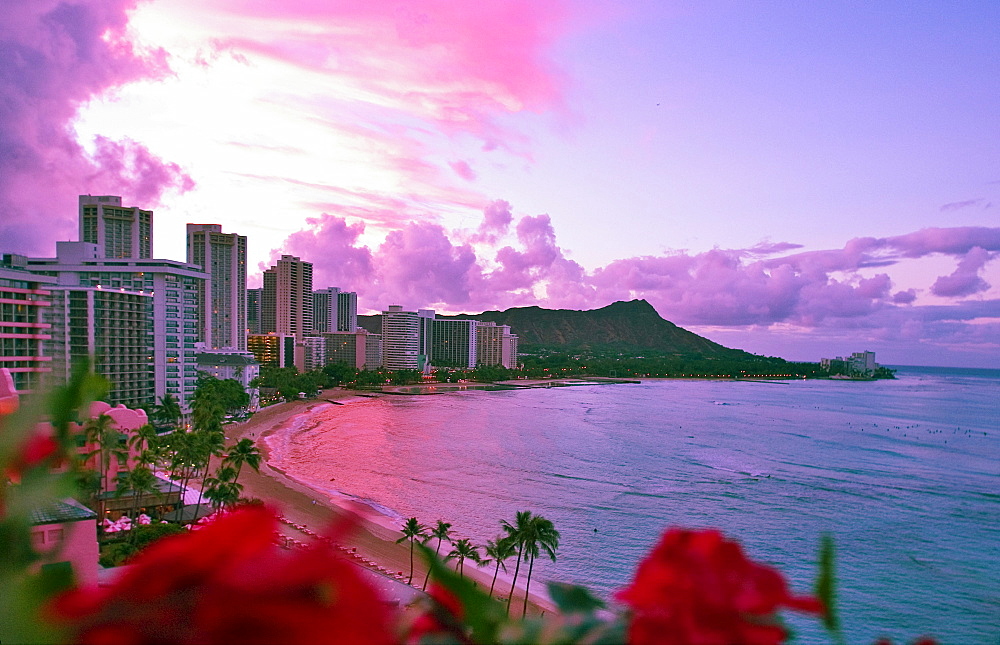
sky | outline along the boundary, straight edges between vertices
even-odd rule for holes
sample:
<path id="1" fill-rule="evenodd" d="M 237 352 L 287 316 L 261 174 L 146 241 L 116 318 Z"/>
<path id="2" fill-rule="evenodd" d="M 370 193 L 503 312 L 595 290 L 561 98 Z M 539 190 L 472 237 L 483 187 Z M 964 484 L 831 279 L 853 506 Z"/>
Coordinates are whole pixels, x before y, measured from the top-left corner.
<path id="1" fill-rule="evenodd" d="M 799 361 L 873 350 L 881 363 L 997 367 L 1000 361 L 1000 5 L 993 0 L 950 3 L 636 0 L 405 0 L 3 0 L 0 56 L 0 252 L 52 257 L 56 241 L 77 239 L 77 195 L 111 194 L 154 212 L 154 256 L 183 260 L 185 223 L 214 223 L 248 238 L 250 284 L 282 253 L 313 262 L 315 289 L 331 286 L 358 292 L 360 310 L 374 313 L 392 304 L 465 314 L 517 306 L 589 309 L 632 298 L 646 298 L 664 318 L 728 346 Z"/>

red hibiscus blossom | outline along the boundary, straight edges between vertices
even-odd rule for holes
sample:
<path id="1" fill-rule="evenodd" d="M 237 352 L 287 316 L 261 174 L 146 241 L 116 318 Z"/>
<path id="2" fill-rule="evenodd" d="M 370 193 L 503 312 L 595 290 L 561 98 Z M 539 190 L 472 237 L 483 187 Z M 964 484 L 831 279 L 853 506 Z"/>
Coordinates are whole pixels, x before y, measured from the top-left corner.
<path id="1" fill-rule="evenodd" d="M 628 632 L 629 642 L 635 644 L 659 643 L 736 644 L 769 644 L 783 642 L 787 633 L 776 620 L 775 613 L 784 607 L 821 614 L 822 604 L 814 598 L 792 596 L 781 574 L 774 569 L 747 559 L 738 543 L 726 539 L 716 530 L 697 531 L 670 529 L 663 536 L 660 542 L 641 564 L 631 585 L 617 594 L 617 599 L 629 606 L 633 613 Z"/>
<path id="2" fill-rule="evenodd" d="M 354 566 L 335 555 L 329 546 L 284 553 L 273 544 L 277 525 L 272 514 L 262 507 L 252 507 L 233 512 L 197 532 L 163 539 L 136 558 L 128 572 L 113 587 L 99 590 L 74 590 L 58 599 L 52 608 L 59 619 L 68 625 L 77 643 L 310 643 L 390 643 L 396 640 L 390 630 L 392 617 L 375 592 L 363 582 Z"/>

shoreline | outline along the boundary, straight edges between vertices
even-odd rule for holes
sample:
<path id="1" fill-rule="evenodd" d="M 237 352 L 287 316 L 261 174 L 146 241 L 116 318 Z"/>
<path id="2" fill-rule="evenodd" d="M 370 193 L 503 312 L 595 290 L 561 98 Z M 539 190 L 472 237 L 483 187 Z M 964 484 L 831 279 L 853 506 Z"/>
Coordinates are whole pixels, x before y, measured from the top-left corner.
<path id="1" fill-rule="evenodd" d="M 281 529 L 282 536 L 299 545 L 308 544 L 337 523 L 349 522 L 355 526 L 343 540 L 349 554 L 369 563 L 359 562 L 372 572 L 384 575 L 390 582 L 396 582 L 401 571 L 404 575 L 403 582 L 388 590 L 400 604 L 408 604 L 420 591 L 427 570 L 418 555 L 414 559 L 412 587 L 407 585 L 410 551 L 408 543 L 395 543 L 402 536 L 400 522 L 345 493 L 339 499 L 294 478 L 272 463 L 274 450 L 267 440 L 295 431 L 293 426 L 304 424 L 318 410 L 358 396 L 355 391 L 336 388 L 323 391 L 317 399 L 286 402 L 264 408 L 246 422 L 224 426 L 228 446 L 244 438 L 252 440 L 261 452 L 262 461 L 259 473 L 245 468 L 240 475 L 245 497 L 255 497 L 276 508 L 284 519 Z M 555 611 L 554 605 L 540 586 L 528 595 L 529 613 Z M 488 590 L 494 574 L 492 567 L 480 568 L 466 561 L 465 576 Z M 497 578 L 494 596 L 507 596 L 512 577 L 501 570 Z M 524 599 L 523 580 L 519 578 L 511 611 Z M 389 394 L 376 393 L 377 398 Z"/>

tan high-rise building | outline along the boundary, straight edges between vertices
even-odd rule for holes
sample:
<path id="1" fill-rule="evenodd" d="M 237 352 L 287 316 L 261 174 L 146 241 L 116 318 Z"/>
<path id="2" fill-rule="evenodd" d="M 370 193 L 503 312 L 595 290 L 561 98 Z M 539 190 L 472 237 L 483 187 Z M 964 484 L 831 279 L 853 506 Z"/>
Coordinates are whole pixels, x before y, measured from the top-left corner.
<path id="1" fill-rule="evenodd" d="M 292 255 L 282 255 L 277 264 L 264 272 L 261 305 L 261 332 L 292 335 L 300 339 L 313 330 L 312 307 L 313 303 L 312 284 L 312 264 Z"/>
<path id="2" fill-rule="evenodd" d="M 518 336 L 512 334 L 510 326 L 506 325 L 498 325 L 493 321 L 486 322 L 480 321 L 477 328 L 477 365 L 498 365 L 510 369 L 517 369 L 518 345 Z"/>
<path id="3" fill-rule="evenodd" d="M 129 258 L 147 259 L 152 258 L 153 231 L 152 226 L 153 212 L 135 207 L 123 207 L 121 196 L 101 196 L 79 195 L 79 231 L 80 241 L 97 245 L 100 256 L 108 259 Z"/>
<path id="4" fill-rule="evenodd" d="M 230 348 L 241 351 L 246 351 L 247 316 L 246 275 L 247 240 L 245 236 L 222 233 L 220 224 L 187 224 L 187 262 L 201 267 L 202 271 L 210 275 L 211 279 L 203 283 L 198 296 L 202 313 L 203 327 L 200 340 L 209 348 L 216 349 Z"/>

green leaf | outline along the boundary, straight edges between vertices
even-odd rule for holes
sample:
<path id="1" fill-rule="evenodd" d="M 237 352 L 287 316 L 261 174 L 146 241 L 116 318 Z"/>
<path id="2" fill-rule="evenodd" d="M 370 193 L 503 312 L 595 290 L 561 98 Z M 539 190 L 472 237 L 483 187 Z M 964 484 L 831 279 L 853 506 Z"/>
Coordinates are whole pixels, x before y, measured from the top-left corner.
<path id="1" fill-rule="evenodd" d="M 582 613 L 591 615 L 595 610 L 606 607 L 605 603 L 591 593 L 589 589 L 581 586 L 555 582 L 550 582 L 548 586 L 549 596 L 556 604 L 560 612 L 567 614 Z"/>
<path id="2" fill-rule="evenodd" d="M 838 643 L 843 643 L 843 637 L 840 631 L 839 619 L 836 606 L 835 551 L 834 540 L 830 534 L 824 534 L 821 539 L 819 558 L 819 573 L 815 585 L 815 594 L 823 603 L 825 610 L 822 620 L 825 628 Z"/>
<path id="3" fill-rule="evenodd" d="M 469 580 L 462 577 L 441 562 L 431 549 L 417 542 L 416 547 L 428 563 L 432 579 L 453 594 L 461 602 L 463 616 L 460 623 L 454 625 L 455 628 L 464 630 L 461 623 L 468 628 L 468 638 L 477 643 L 498 643 L 498 634 L 501 626 L 506 620 L 505 606 L 478 588 Z M 448 625 L 450 617 L 443 608 L 436 606 L 432 609 L 437 613 L 443 624 Z M 456 636 L 466 636 L 464 633 Z"/>

